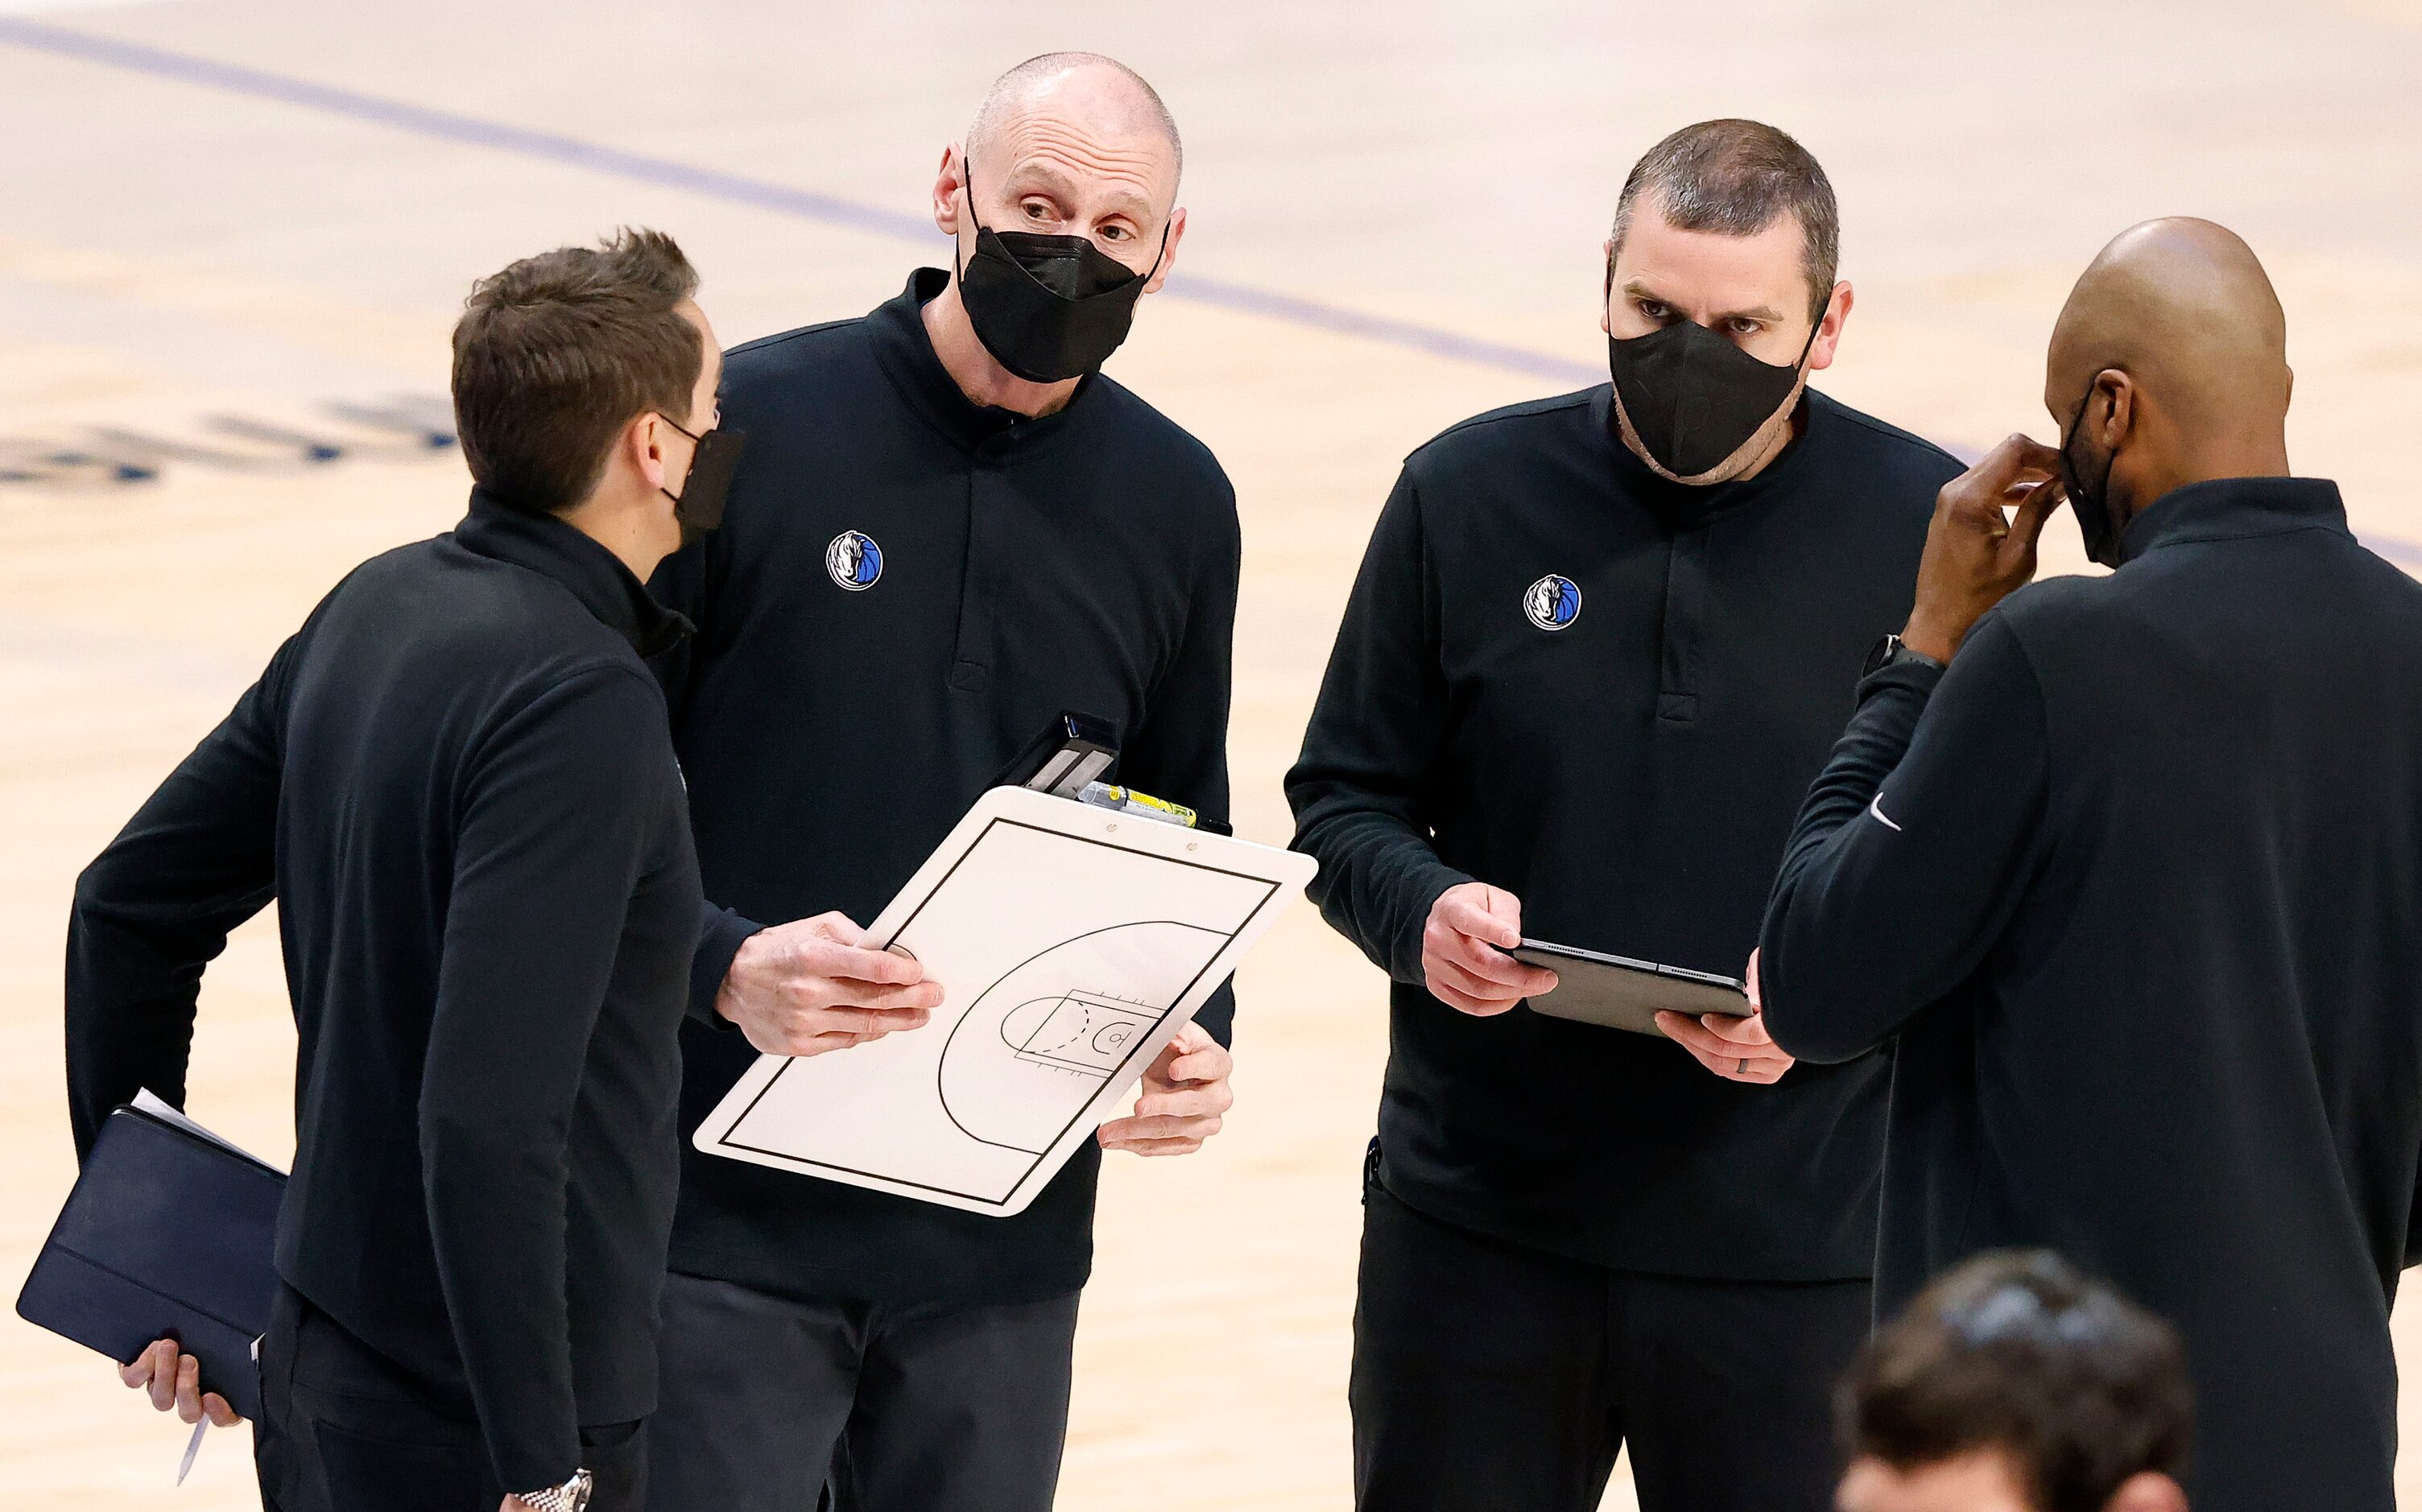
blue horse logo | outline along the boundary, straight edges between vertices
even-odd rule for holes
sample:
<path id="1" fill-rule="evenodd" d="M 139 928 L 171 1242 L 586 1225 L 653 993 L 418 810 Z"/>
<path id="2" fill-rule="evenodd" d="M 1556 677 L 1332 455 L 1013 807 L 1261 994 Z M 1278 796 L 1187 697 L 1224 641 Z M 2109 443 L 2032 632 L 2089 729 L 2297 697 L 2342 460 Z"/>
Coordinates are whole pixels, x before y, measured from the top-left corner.
<path id="1" fill-rule="evenodd" d="M 1577 584 L 1564 576 L 1551 574 L 1534 582 L 1525 592 L 1523 605 L 1526 617 L 1539 629 L 1551 632 L 1562 631 L 1575 622 L 1581 610 L 1581 595 Z"/>
<path id="2" fill-rule="evenodd" d="M 865 534 L 851 529 L 836 537 L 827 547 L 826 562 L 829 575 L 838 586 L 848 591 L 861 591 L 873 586 L 880 579 L 884 567 L 884 555 L 878 544 Z"/>

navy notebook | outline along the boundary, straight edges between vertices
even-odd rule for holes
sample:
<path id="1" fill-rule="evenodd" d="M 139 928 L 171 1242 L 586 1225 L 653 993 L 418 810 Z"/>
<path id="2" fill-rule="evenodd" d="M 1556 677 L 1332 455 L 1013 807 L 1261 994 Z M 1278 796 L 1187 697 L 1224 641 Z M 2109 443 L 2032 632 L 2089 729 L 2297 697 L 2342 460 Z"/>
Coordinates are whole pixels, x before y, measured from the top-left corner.
<path id="1" fill-rule="evenodd" d="M 247 1420 L 260 1412 L 260 1380 L 253 1346 L 265 1330 L 277 1282 L 273 1261 L 275 1226 L 287 1178 L 275 1169 L 224 1142 L 147 1095 L 143 1104 L 119 1107 L 105 1122 L 83 1170 L 17 1300 L 17 1312 L 26 1320 L 125 1362 L 164 1336 L 199 1359 L 202 1390 L 219 1393 Z"/>

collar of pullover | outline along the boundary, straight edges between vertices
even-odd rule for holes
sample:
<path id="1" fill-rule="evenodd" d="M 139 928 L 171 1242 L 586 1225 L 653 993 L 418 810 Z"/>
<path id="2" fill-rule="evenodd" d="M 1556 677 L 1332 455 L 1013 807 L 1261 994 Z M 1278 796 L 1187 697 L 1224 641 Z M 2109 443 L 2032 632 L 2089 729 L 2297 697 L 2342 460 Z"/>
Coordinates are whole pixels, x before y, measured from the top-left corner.
<path id="1" fill-rule="evenodd" d="M 1652 512 L 1670 532 L 1702 528 L 1714 518 L 1788 493 L 1799 483 L 1813 435 L 1833 423 L 1811 392 L 1804 392 L 1795 410 L 1800 432 L 1764 469 L 1750 479 L 1710 485 L 1684 484 L 1658 474 L 1619 438 L 1612 422 L 1612 385 L 1599 385 L 1591 394 L 1591 414 L 1612 459 L 1612 468 L 1624 494 Z"/>
<path id="2" fill-rule="evenodd" d="M 1047 416 L 1029 417 L 1008 409 L 971 402 L 937 356 L 921 318 L 921 307 L 947 287 L 950 275 L 944 270 L 922 267 L 911 275 L 904 292 L 875 308 L 868 319 L 877 360 L 902 394 L 926 421 L 962 449 L 971 450 L 997 441 L 999 448 L 1031 446 L 1063 430 L 1087 405 L 1101 380 L 1096 373 L 1082 378 L 1066 406 Z"/>
<path id="3" fill-rule="evenodd" d="M 468 515 L 452 532 L 457 543 L 473 553 L 544 575 L 566 587 L 595 618 L 626 638 L 640 656 L 651 657 L 668 649 L 694 629 L 687 620 L 657 604 L 636 576 L 606 546 L 557 517 L 512 507 L 483 489 L 474 487 Z"/>
<path id="4" fill-rule="evenodd" d="M 2282 477 L 2253 477 L 2205 480 L 2178 487 L 2154 500 L 2127 523 L 2120 541 L 2123 562 L 2163 545 L 2190 542 L 2241 538 L 2319 528 L 2347 534 L 2349 528 L 2339 489 L 2332 480 Z"/>

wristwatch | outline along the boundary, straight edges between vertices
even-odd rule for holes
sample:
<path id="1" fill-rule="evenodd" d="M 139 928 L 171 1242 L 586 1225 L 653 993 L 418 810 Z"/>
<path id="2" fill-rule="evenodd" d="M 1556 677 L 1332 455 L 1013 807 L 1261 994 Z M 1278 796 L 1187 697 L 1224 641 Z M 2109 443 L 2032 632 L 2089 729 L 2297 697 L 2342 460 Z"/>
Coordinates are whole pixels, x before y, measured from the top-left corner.
<path id="1" fill-rule="evenodd" d="M 1862 680 L 1890 667 L 1905 664 L 1921 664 L 1941 670 L 1946 666 L 1943 662 L 1908 647 L 1897 634 L 1887 634 L 1878 641 L 1867 655 L 1861 674 Z"/>
<path id="2" fill-rule="evenodd" d="M 585 1512 L 593 1492 L 593 1477 L 590 1469 L 576 1469 L 572 1477 L 561 1485 L 534 1491 L 516 1493 L 518 1499 L 538 1512 Z"/>

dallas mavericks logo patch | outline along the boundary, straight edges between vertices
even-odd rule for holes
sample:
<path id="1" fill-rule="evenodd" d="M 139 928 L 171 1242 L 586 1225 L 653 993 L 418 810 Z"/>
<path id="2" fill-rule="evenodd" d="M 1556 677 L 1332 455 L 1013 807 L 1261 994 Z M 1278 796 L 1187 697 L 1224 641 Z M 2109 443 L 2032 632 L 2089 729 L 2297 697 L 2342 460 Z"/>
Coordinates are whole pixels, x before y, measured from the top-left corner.
<path id="1" fill-rule="evenodd" d="M 1567 628 L 1577 620 L 1581 605 L 1581 591 L 1571 579 L 1551 574 L 1534 582 L 1524 593 L 1524 608 L 1527 619 L 1542 631 L 1555 632 Z"/>
<path id="2" fill-rule="evenodd" d="M 852 529 L 837 537 L 829 543 L 826 557 L 827 571 L 833 581 L 846 591 L 861 591 L 874 585 L 880 578 L 884 566 L 883 551 L 871 538 Z"/>

